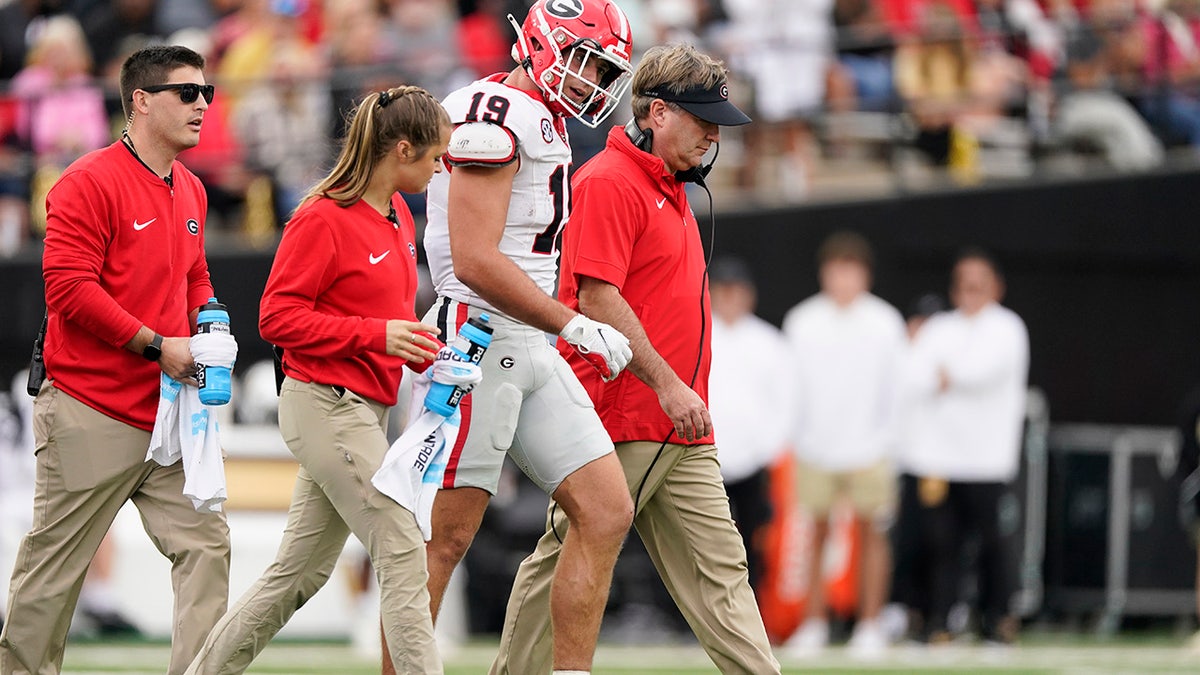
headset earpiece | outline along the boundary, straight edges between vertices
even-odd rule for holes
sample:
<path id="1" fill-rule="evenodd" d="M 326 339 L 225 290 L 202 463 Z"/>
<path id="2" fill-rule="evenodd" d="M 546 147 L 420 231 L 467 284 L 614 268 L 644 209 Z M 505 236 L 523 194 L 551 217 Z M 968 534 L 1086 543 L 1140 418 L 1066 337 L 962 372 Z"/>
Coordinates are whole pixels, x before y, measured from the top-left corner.
<path id="1" fill-rule="evenodd" d="M 644 130 L 639 127 L 635 119 L 631 119 L 625 126 L 625 132 L 634 146 L 643 151 L 648 153 L 652 152 L 653 136 L 653 132 L 650 128 Z"/>

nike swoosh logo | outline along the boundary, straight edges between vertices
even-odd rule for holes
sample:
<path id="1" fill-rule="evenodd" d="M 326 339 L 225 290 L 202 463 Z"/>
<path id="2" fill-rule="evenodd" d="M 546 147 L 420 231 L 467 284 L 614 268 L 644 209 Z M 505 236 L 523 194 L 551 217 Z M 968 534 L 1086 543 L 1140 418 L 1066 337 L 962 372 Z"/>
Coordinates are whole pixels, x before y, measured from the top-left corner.
<path id="1" fill-rule="evenodd" d="M 666 198 L 664 198 L 656 200 L 657 207 L 661 210 L 665 204 Z"/>
<path id="2" fill-rule="evenodd" d="M 136 231 L 140 231 L 144 229 L 153 223 L 157 220 L 157 218 L 153 218 L 143 223 L 139 223 L 136 219 L 134 220 L 133 227 Z"/>
<path id="3" fill-rule="evenodd" d="M 369 255 L 369 260 L 370 264 L 375 265 L 384 259 L 390 253 L 390 249 L 379 256 L 372 254 Z"/>

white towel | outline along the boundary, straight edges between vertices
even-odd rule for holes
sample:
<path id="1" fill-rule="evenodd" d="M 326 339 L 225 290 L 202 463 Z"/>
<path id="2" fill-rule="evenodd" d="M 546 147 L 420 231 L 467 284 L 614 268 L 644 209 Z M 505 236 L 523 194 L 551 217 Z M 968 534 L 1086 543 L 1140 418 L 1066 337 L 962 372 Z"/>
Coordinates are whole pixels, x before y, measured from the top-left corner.
<path id="1" fill-rule="evenodd" d="M 421 406 L 430 383 L 429 374 L 421 374 L 415 379 L 410 410 L 418 412 L 403 434 L 390 447 L 379 469 L 372 478 L 372 484 L 382 493 L 392 499 L 412 513 L 426 542 L 431 538 L 431 513 L 434 499 L 442 481 L 448 454 L 457 440 L 461 416 L 457 407 L 448 419 Z"/>
<path id="2" fill-rule="evenodd" d="M 227 495 L 217 419 L 208 406 L 201 404 L 197 387 L 180 384 L 162 372 L 160 380 L 160 399 L 146 460 L 153 460 L 163 466 L 170 466 L 182 458 L 185 478 L 183 494 L 191 500 L 197 511 L 220 512 Z"/>
<path id="3" fill-rule="evenodd" d="M 211 366 L 220 366 L 231 368 L 235 365 L 238 349 L 237 340 L 229 333 L 199 333 L 192 336 L 189 341 L 189 349 L 196 363 Z"/>

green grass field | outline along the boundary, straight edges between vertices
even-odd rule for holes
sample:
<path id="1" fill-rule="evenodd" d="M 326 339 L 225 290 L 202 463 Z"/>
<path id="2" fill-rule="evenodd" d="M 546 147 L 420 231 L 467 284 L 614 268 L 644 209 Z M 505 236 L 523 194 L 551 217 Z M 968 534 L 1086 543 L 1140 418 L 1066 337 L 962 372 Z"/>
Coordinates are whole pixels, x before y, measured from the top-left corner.
<path id="1" fill-rule="evenodd" d="M 890 673 L 1053 674 L 1089 675 L 1104 674 L 1200 673 L 1200 652 L 1188 650 L 1185 639 L 1129 640 L 1102 641 L 1076 636 L 1059 638 L 1041 637 L 1030 639 L 1018 647 L 1001 649 L 974 645 L 953 645 L 930 649 L 914 646 L 897 646 L 885 659 L 870 663 L 852 660 L 842 649 L 834 647 L 817 659 L 799 661 L 780 656 L 784 673 Z M 356 653 L 348 644 L 281 641 L 274 642 L 262 653 L 248 673 L 303 675 L 367 675 L 379 672 L 377 663 Z M 685 675 L 718 673 L 704 653 L 696 646 L 629 646 L 602 645 L 597 653 L 594 675 Z M 108 673 L 161 675 L 168 660 L 168 646 L 163 643 L 131 642 L 79 642 L 68 646 L 63 673 L 77 675 Z M 495 642 L 476 642 L 463 647 L 446 656 L 446 675 L 484 674 L 496 650 Z"/>

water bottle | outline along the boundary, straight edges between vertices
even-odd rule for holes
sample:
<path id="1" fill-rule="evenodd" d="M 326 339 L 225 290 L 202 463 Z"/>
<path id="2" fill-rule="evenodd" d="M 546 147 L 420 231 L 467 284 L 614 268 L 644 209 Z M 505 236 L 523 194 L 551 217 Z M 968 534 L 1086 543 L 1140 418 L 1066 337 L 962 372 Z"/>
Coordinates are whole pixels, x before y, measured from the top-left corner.
<path id="1" fill-rule="evenodd" d="M 492 339 L 493 330 L 489 323 L 489 316 L 485 313 L 476 318 L 471 318 L 459 330 L 451 349 L 466 361 L 479 364 Z M 432 382 L 426 395 L 424 404 L 427 409 L 447 417 L 452 414 L 467 391 L 456 385 Z"/>
<path id="2" fill-rule="evenodd" d="M 213 366 L 197 363 L 197 372 L 196 377 L 201 402 L 206 405 L 222 405 L 229 402 L 231 394 L 231 369 L 223 366 Z M 213 296 L 200 310 L 197 321 L 197 333 L 219 333 L 230 334 L 230 318 L 226 307 Z"/>

